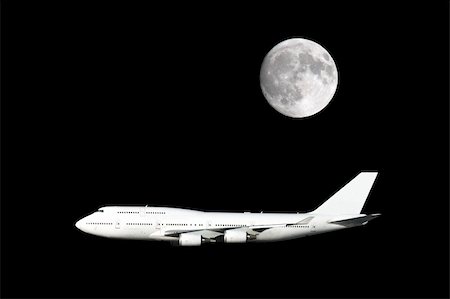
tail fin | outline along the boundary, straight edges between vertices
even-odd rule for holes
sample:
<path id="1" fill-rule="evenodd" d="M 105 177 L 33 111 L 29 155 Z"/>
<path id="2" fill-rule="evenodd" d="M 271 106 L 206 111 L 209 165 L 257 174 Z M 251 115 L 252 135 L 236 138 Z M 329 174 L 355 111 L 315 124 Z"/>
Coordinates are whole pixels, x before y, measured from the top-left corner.
<path id="1" fill-rule="evenodd" d="M 346 214 L 360 214 L 364 204 L 373 185 L 378 174 L 378 172 L 362 172 L 343 187 L 324 203 L 311 213 L 331 215 Z"/>

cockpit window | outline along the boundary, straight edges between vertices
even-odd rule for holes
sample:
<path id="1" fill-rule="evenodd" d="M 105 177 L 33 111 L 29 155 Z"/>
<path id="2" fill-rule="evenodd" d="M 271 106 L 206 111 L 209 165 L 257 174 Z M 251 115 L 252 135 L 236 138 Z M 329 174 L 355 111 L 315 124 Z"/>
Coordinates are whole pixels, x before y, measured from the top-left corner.
<path id="1" fill-rule="evenodd" d="M 99 208 L 98 212 L 104 212 L 104 210 L 100 209 Z"/>

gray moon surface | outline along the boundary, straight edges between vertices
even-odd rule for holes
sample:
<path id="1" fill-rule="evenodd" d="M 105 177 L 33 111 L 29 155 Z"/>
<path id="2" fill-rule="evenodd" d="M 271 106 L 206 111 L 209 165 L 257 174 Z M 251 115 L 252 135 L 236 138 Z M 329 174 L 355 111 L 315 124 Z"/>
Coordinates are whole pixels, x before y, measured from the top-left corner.
<path id="1" fill-rule="evenodd" d="M 260 83 L 262 91 L 269 104 L 279 112 L 287 116 L 295 118 L 301 118 L 310 116 L 316 114 L 327 106 L 333 97 L 336 91 L 338 82 L 338 74 L 336 65 L 329 52 L 317 43 L 303 38 L 294 38 L 283 41 L 271 49 L 265 57 L 262 64 L 260 72 Z"/>

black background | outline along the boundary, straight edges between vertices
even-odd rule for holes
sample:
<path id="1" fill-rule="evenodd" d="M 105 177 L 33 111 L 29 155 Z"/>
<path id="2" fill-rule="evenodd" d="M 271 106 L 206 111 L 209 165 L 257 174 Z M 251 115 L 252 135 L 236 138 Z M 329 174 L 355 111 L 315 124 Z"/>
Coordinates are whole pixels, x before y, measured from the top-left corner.
<path id="1" fill-rule="evenodd" d="M 424 297 L 448 297 L 449 266 L 448 195 L 449 142 L 448 121 L 448 3 L 433 8 L 420 5 L 307 3 L 274 1 L 263 3 L 178 3 L 134 5 L 118 2 L 32 4 L 13 7 L 11 2 L 2 2 L 2 157 L 1 246 L 2 296 L 13 297 Z M 87 235 L 75 229 L 75 221 L 103 205 L 160 205 L 219 211 L 310 211 L 362 170 L 376 170 L 380 173 L 364 211 L 384 215 L 364 227 L 274 244 L 212 245 L 195 248 L 171 247 L 166 243 L 110 240 Z M 339 69 L 339 85 L 334 99 L 321 113 L 306 119 L 293 119 L 277 113 L 265 100 L 259 87 L 259 70 L 265 54 L 280 41 L 293 37 L 303 37 L 319 42 L 331 53 Z"/>

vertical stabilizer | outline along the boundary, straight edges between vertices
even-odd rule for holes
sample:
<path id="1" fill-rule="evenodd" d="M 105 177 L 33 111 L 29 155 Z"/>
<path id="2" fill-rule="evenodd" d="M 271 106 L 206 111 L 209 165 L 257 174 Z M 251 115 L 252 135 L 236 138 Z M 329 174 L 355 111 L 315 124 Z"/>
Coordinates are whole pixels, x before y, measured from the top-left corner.
<path id="1" fill-rule="evenodd" d="M 360 214 L 366 200 L 378 174 L 378 172 L 362 172 L 343 187 L 319 207 L 311 213 L 328 215 L 351 214 Z"/>

